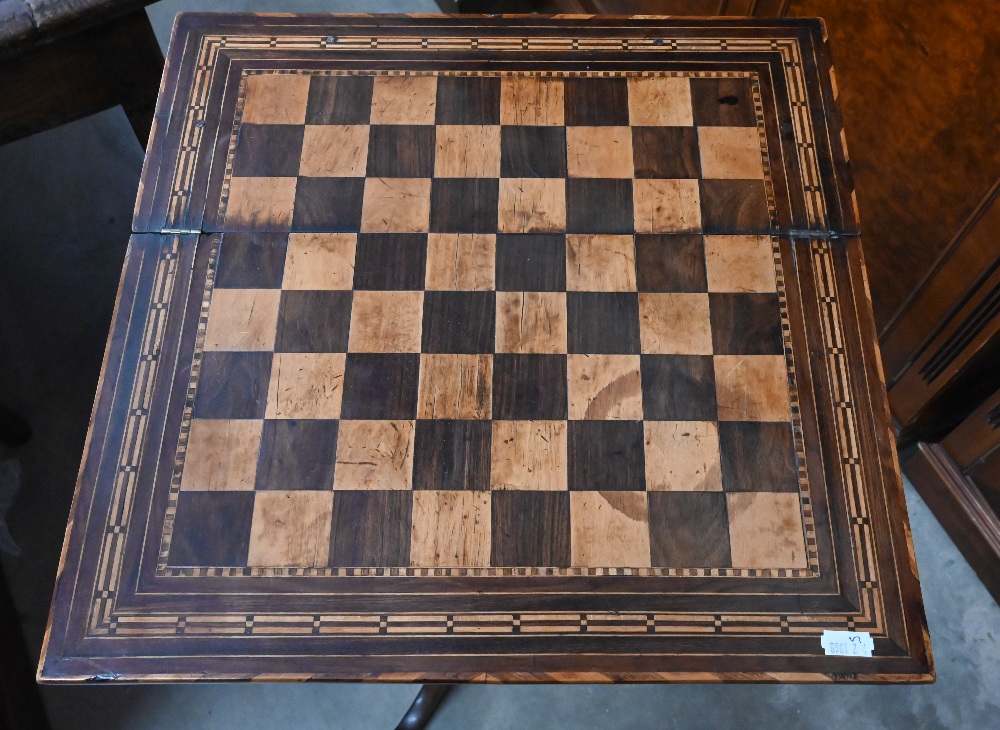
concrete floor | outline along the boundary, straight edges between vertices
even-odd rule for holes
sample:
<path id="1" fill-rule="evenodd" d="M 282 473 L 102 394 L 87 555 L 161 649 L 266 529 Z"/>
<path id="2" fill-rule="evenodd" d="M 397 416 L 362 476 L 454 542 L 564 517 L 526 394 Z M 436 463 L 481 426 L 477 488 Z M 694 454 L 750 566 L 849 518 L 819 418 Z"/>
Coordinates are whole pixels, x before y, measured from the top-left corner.
<path id="1" fill-rule="evenodd" d="M 0 460 L 17 459 L 23 486 L 7 518 L 22 554 L 2 556 L 32 653 L 37 656 L 127 239 L 143 155 L 120 109 L 115 109 L 0 149 L 0 401 L 20 411 L 34 426 L 36 439 L 16 452 L 0 452 Z M 1000 611 L 918 496 L 908 487 L 907 496 L 939 678 L 933 686 L 654 686 L 460 687 L 442 706 L 431 728 L 761 727 L 974 728 L 997 726 L 1000 709 Z M 411 686 L 258 684 L 42 688 L 54 728 L 171 728 L 392 728 L 417 691 Z M 188 9 L 315 11 L 365 10 L 435 12 L 432 2 L 257 2 L 253 0 L 167 0 L 149 8 L 160 42 L 165 45 L 174 13 Z"/>

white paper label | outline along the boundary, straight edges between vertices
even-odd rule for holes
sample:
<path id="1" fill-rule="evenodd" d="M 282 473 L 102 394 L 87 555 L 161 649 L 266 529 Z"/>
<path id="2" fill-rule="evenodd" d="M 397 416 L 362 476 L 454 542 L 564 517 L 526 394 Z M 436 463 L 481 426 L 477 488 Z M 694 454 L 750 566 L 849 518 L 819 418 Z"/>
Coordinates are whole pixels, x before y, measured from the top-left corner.
<path id="1" fill-rule="evenodd" d="M 821 645 L 824 649 L 826 655 L 839 656 L 871 657 L 874 647 L 874 643 L 869 633 L 865 632 L 838 631 L 824 630 L 821 640 Z"/>

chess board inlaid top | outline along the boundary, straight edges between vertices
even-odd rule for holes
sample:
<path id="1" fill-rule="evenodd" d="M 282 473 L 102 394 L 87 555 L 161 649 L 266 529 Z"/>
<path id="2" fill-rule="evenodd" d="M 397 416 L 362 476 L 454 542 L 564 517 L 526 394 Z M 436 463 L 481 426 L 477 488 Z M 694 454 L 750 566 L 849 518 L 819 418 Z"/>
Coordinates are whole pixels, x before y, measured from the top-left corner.
<path id="1" fill-rule="evenodd" d="M 53 617 L 45 678 L 81 677 L 114 645 L 116 671 L 137 678 L 218 676 L 225 655 L 242 673 L 328 677 L 595 679 L 741 678 L 744 671 L 808 681 L 846 673 L 869 679 L 926 679 L 930 672 L 898 474 L 892 459 L 856 221 L 825 42 L 811 21 L 756 24 L 629 19 L 474 18 L 448 18 L 189 16 L 178 24 L 136 213 L 135 225 Z M 866 668 L 855 659 L 821 656 L 821 629 L 868 630 L 884 655 Z"/>

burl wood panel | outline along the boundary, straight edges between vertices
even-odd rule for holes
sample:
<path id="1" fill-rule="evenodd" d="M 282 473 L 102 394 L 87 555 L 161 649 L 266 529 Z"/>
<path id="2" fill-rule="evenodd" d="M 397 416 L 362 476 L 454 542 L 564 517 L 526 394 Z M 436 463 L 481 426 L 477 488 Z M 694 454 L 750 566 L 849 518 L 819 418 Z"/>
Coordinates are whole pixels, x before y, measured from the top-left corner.
<path id="1" fill-rule="evenodd" d="M 481 681 L 824 680 L 926 681 L 932 673 L 898 475 L 892 459 L 858 242 L 827 233 L 850 230 L 854 220 L 820 24 L 589 18 L 480 18 L 469 37 L 469 18 L 193 16 L 182 19 L 168 74 L 164 119 L 151 149 L 137 213 L 132 243 L 53 616 L 43 679 L 83 678 L 105 670 L 130 679 L 289 677 Z M 873 659 L 826 657 L 818 639 L 824 628 L 867 631 L 876 638 Z"/>

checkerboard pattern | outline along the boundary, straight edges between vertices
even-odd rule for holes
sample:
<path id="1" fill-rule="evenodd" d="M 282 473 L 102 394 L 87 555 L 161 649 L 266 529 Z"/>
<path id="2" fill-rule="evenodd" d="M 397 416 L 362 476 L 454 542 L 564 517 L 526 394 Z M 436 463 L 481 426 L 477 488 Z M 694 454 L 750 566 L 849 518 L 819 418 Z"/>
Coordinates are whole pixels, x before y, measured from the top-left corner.
<path id="1" fill-rule="evenodd" d="M 771 229 L 762 152 L 751 78 L 691 78 L 671 76 L 543 76 L 347 75 L 268 73 L 247 75 L 241 123 L 233 148 L 220 212 L 227 230 L 280 230 L 301 232 L 526 233 L 628 234 L 637 233 L 762 233 Z"/>
<path id="2" fill-rule="evenodd" d="M 227 233 L 216 258 L 169 553 L 170 566 L 302 567 L 807 568 L 787 371 L 772 237 L 758 234 L 704 234 L 719 218 L 704 185 L 714 181 L 764 188 L 754 119 L 698 117 L 700 81 L 713 81 L 713 112 L 722 115 L 715 79 L 250 75 L 226 219 L 275 216 L 293 232 Z M 275 157 L 274 150 L 289 146 L 301 152 Z"/>

